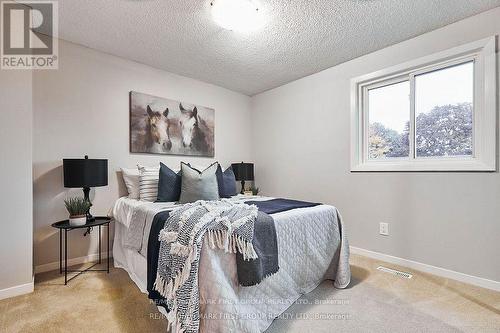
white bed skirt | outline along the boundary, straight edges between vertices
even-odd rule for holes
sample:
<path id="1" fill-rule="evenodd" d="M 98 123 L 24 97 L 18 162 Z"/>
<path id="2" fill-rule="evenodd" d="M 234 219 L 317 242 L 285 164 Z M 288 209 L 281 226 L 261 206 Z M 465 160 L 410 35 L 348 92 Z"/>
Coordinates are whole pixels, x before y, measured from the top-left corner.
<path id="1" fill-rule="evenodd" d="M 114 267 L 124 269 L 129 275 L 132 280 L 138 287 L 142 293 L 148 294 L 147 287 L 147 259 L 138 252 L 124 247 L 124 243 L 127 227 L 120 223 L 115 223 L 115 231 L 113 249 Z M 163 307 L 158 307 L 158 309 L 164 316 L 168 315 Z"/>

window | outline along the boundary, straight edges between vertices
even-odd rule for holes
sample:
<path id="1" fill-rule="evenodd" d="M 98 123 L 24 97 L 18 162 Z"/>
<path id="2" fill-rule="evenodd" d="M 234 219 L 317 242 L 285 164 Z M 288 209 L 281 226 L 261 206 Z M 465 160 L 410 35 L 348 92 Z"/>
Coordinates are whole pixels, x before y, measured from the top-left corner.
<path id="1" fill-rule="evenodd" d="M 404 81 L 389 85 L 375 88 L 368 90 L 369 111 L 368 115 L 369 119 L 369 159 L 394 158 L 409 157 L 409 133 L 410 111 L 410 85 L 408 81 Z"/>
<path id="2" fill-rule="evenodd" d="M 416 156 L 422 157 L 462 156 L 473 157 L 473 93 L 474 61 L 464 63 L 415 76 L 415 119 L 416 141 Z"/>
<path id="3" fill-rule="evenodd" d="M 496 80 L 495 37 L 487 39 L 465 45 L 388 69 L 353 79 L 352 84 L 353 103 L 352 108 L 352 151 L 351 171 L 496 171 Z"/>

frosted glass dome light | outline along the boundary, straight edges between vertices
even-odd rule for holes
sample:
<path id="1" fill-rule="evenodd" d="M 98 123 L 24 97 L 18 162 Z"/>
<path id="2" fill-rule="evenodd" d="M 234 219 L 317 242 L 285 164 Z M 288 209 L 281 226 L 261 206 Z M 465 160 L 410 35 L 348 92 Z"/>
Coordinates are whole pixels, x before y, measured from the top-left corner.
<path id="1" fill-rule="evenodd" d="M 211 2 L 212 10 L 212 17 L 217 24 L 225 29 L 240 32 L 249 32 L 257 30 L 263 26 L 265 22 L 264 12 L 256 4 L 256 3 L 250 0 L 215 0 Z"/>

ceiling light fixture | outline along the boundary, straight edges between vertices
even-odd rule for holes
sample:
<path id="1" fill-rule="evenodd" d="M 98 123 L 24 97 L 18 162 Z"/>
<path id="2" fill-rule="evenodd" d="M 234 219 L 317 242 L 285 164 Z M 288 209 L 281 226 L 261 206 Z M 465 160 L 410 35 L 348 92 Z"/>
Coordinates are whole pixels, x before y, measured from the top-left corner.
<path id="1" fill-rule="evenodd" d="M 248 0 L 215 0 L 210 2 L 212 9 L 212 17 L 217 24 L 226 29 L 239 32 L 249 32 L 257 30 L 263 26 L 265 22 L 265 16 L 262 10 L 258 7 L 254 1 Z"/>

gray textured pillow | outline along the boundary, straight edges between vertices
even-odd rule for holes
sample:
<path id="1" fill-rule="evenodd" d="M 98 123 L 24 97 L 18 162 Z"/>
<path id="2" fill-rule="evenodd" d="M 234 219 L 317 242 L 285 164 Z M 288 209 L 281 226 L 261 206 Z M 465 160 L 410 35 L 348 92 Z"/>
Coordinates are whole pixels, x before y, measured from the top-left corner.
<path id="1" fill-rule="evenodd" d="M 200 171 L 191 167 L 187 164 L 181 162 L 182 180 L 181 191 L 179 203 L 187 203 L 194 202 L 198 200 L 219 200 L 218 184 L 216 174 L 218 163 L 215 162 L 204 170 Z"/>

